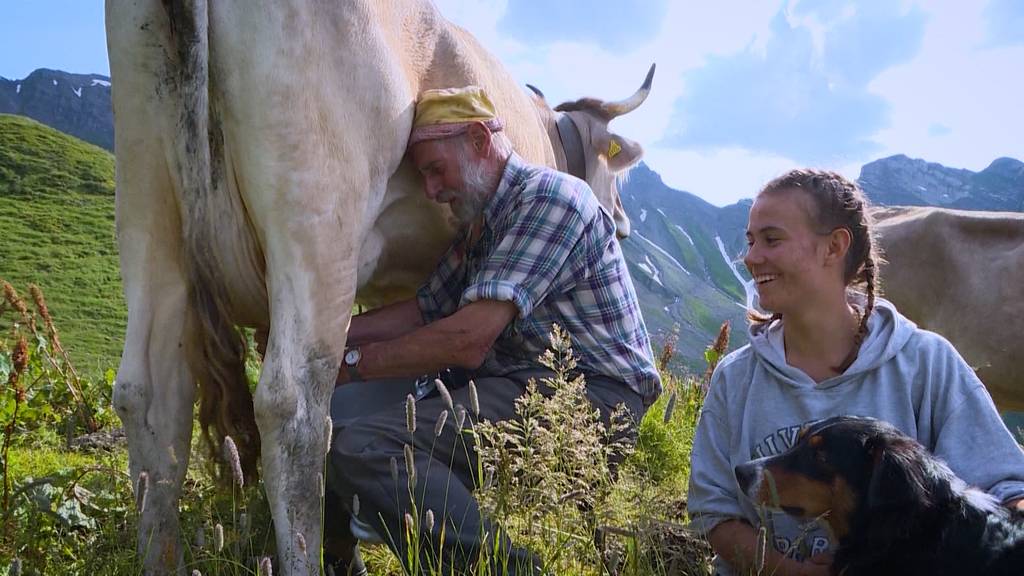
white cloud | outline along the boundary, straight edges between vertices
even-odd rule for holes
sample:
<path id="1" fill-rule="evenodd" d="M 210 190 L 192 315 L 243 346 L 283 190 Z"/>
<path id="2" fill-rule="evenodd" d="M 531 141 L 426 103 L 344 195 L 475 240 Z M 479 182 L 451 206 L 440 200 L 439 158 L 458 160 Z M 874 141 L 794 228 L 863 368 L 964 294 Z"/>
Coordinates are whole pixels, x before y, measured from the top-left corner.
<path id="1" fill-rule="evenodd" d="M 672 188 L 690 192 L 715 205 L 722 206 L 733 203 L 742 198 L 752 198 L 767 181 L 796 166 L 794 161 L 785 157 L 754 153 L 740 148 L 727 148 L 710 151 L 683 150 L 660 147 L 646 147 L 645 161 L 650 167 L 661 175 L 665 184 Z"/>
<path id="2" fill-rule="evenodd" d="M 436 5 L 447 18 L 470 31 L 507 66 L 517 80 L 538 86 L 552 104 L 587 96 L 609 99 L 625 98 L 638 88 L 650 63 L 658 64 L 652 92 L 642 108 L 613 122 L 612 128 L 623 135 L 641 142 L 648 151 L 647 162 L 656 171 L 665 175 L 669 186 L 687 189 L 717 204 L 729 203 L 742 196 L 749 196 L 750 185 L 734 186 L 739 195 L 734 198 L 704 191 L 703 184 L 713 181 L 714 173 L 703 174 L 701 154 L 657 149 L 653 144 L 662 138 L 676 101 L 685 88 L 683 78 L 686 71 L 704 66 L 709 56 L 729 54 L 744 49 L 763 50 L 770 35 L 770 22 L 781 6 L 781 1 L 731 1 L 689 4 L 670 2 L 662 29 L 647 42 L 626 51 L 613 51 L 591 43 L 558 42 L 540 46 L 524 46 L 501 35 L 497 29 L 507 4 L 502 0 L 479 2 L 472 0 L 438 0 Z M 711 156 L 716 167 L 722 166 L 729 157 L 750 161 L 753 155 L 725 151 Z M 760 165 L 781 166 L 778 159 L 768 159 L 754 162 L 752 182 L 765 172 Z M 690 160 L 681 171 L 676 163 L 683 159 Z M 675 178 L 685 171 L 686 178 Z"/>
<path id="3" fill-rule="evenodd" d="M 516 80 L 540 87 L 552 104 L 586 95 L 615 100 L 630 95 L 639 85 L 649 64 L 658 63 L 652 94 L 642 108 L 613 122 L 613 130 L 642 143 L 647 151 L 646 162 L 674 188 L 686 189 L 720 206 L 753 195 L 767 180 L 800 163 L 779 154 L 753 152 L 735 146 L 712 153 L 669 149 L 656 145 L 664 136 L 676 101 L 687 91 L 686 73 L 714 64 L 715 58 L 745 52 L 764 55 L 772 36 L 770 23 L 786 2 L 737 1 L 698 3 L 670 2 L 662 29 L 648 41 L 625 50 L 612 50 L 590 43 L 568 42 L 525 45 L 497 31 L 508 0 L 436 0 L 443 14 L 472 33 L 507 66 Z M 1024 96 L 1022 68 L 1024 45 L 990 47 L 982 2 L 941 2 L 902 0 L 901 7 L 915 6 L 926 14 L 925 35 L 918 53 L 909 61 L 879 72 L 867 89 L 887 101 L 890 124 L 870 136 L 883 147 L 877 157 L 900 153 L 953 166 L 979 170 L 1001 154 L 1024 158 L 1024 115 L 1019 112 Z M 799 4 L 788 7 L 798 15 L 786 14 L 816 32 L 820 26 L 824 51 L 832 39 L 824 30 L 850 20 L 864 5 L 839 2 L 832 13 L 808 15 Z M 832 167 L 851 177 L 858 176 L 860 165 L 876 156 Z M 855 44 L 846 44 L 849 55 L 858 56 Z"/>
<path id="4" fill-rule="evenodd" d="M 949 166 L 981 170 L 998 156 L 1024 157 L 1024 118 L 1020 104 L 1024 99 L 1024 45 L 992 46 L 986 36 L 987 27 L 982 6 L 975 3 L 951 3 L 931 15 L 921 52 L 912 62 L 886 70 L 869 87 L 890 102 L 893 120 L 890 126 L 877 134 L 877 139 L 885 148 L 885 155 L 900 153 Z M 943 126 L 944 130 L 934 130 L 935 125 Z"/>

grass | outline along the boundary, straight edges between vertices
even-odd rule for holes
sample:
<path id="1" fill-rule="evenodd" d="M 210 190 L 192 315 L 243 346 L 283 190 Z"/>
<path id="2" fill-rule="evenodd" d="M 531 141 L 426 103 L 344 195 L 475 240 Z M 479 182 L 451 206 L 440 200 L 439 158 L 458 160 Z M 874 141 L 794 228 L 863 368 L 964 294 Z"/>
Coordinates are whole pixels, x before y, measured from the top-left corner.
<path id="1" fill-rule="evenodd" d="M 39 574 L 127 575 L 140 573 L 135 547 L 138 514 L 123 443 L 88 452 L 69 448 L 69 440 L 95 429 L 107 433 L 120 425 L 109 404 L 126 321 L 118 268 L 113 197 L 113 157 L 105 151 L 22 117 L 0 114 L 0 276 L 18 295 L 0 301 L 0 418 L 3 440 L 0 462 L 4 491 L 0 516 L 0 576 Z M 666 573 L 666 552 L 686 537 L 672 533 L 683 519 L 683 503 L 690 442 L 701 390 L 696 381 L 665 374 L 667 392 L 640 425 L 640 442 L 613 479 L 608 476 L 603 457 L 588 464 L 582 453 L 572 466 L 563 466 L 542 477 L 548 487 L 563 486 L 545 500 L 547 509 L 525 506 L 502 510 L 501 522 L 517 542 L 529 542 L 561 575 L 599 575 L 602 560 L 584 527 L 608 528 L 606 554 L 612 554 L 625 575 Z M 195 440 L 181 500 L 181 530 L 188 570 L 226 576 L 256 574 L 259 559 L 274 555 L 273 529 L 262 485 L 224 491 L 210 479 L 205 451 Z M 593 441 L 602 433 L 597 425 L 581 424 L 570 393 L 553 404 L 537 397 L 534 407 L 558 429 L 574 429 Z M 404 568 L 386 547 L 363 549 L 372 574 L 401 574 Z M 567 490 L 581 467 L 591 467 L 601 488 L 599 502 L 581 490 Z M 47 311 L 43 314 L 28 295 L 31 282 L 44 288 Z M 510 484 L 489 493 L 492 499 L 511 501 Z M 600 514 L 580 515 L 580 498 Z M 28 303 L 22 316 L 12 299 Z M 676 399 L 667 420 L 664 415 L 673 393 Z M 49 317 L 59 319 L 59 337 Z M 252 379 L 259 373 L 257 365 L 248 371 Z"/>
<path id="2" fill-rule="evenodd" d="M 53 314 L 61 319 L 62 336 L 83 372 L 96 377 L 116 364 L 120 355 L 126 321 L 125 306 L 121 288 L 114 222 L 114 157 L 104 150 L 71 137 L 24 117 L 0 114 L 0 256 L 0 277 L 24 293 L 30 281 L 45 288 Z"/>
<path id="3" fill-rule="evenodd" d="M 524 402 L 523 417 L 533 419 L 532 434 L 518 434 L 513 427 L 472 430 L 483 446 L 481 471 L 500 468 L 510 473 L 479 491 L 479 498 L 515 542 L 530 546 L 556 574 L 598 576 L 603 562 L 613 562 L 624 576 L 668 574 L 684 559 L 689 568 L 681 573 L 706 574 L 709 567 L 703 544 L 682 530 L 689 448 L 704 389 L 697 380 L 665 374 L 666 393 L 648 413 L 639 427 L 639 441 L 614 476 L 608 469 L 604 428 L 587 411 L 581 380 L 571 379 L 568 364 L 559 363 L 552 398 L 536 394 Z M 9 299 L 0 313 L 0 379 L 9 383 L 0 393 L 0 425 L 4 425 L 3 478 L 12 495 L 4 500 L 0 538 L 0 575 L 9 574 L 16 559 L 21 574 L 100 574 L 116 576 L 140 573 L 135 546 L 138 512 L 123 445 L 87 453 L 68 449 L 64 431 L 70 423 L 76 435 L 84 431 L 60 381 L 74 372 L 54 341 L 44 313 L 26 304 L 26 313 L 39 320 L 34 331 Z M 187 572 L 233 576 L 258 574 L 258 561 L 274 556 L 273 528 L 262 484 L 225 490 L 210 478 L 205 454 L 196 433 L 180 506 Z M 101 404 L 109 397 L 111 379 L 81 380 L 83 402 L 90 405 L 102 431 L 118 425 L 114 415 Z M 363 549 L 371 574 L 403 574 L 403 566 L 385 547 Z M 559 350 L 558 363 L 572 356 L 567 341 Z M 598 528 L 604 536 L 602 549 L 595 548 L 593 535 Z M 50 411 L 28 409 L 49 404 Z M 529 474 L 531 483 L 519 482 Z"/>

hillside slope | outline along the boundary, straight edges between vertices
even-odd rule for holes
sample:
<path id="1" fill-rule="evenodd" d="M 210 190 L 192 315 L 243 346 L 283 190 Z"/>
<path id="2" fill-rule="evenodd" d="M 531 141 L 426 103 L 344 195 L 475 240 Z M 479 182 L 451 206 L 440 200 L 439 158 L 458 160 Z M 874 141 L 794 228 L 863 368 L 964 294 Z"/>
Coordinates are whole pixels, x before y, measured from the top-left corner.
<path id="1" fill-rule="evenodd" d="M 114 158 L 109 152 L 24 117 L 0 114 L 0 278 L 9 282 L 27 299 L 27 283 L 36 283 L 43 289 L 64 343 L 81 371 L 94 374 L 116 366 L 121 353 L 126 315 L 120 280 L 114 222 Z"/>

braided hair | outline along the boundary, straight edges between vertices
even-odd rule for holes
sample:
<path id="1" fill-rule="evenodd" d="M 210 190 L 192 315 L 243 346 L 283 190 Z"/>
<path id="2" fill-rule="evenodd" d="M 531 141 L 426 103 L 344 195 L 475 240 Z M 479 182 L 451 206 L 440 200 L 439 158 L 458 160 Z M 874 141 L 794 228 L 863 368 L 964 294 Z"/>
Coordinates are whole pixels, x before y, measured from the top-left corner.
<path id="1" fill-rule="evenodd" d="M 873 222 L 868 212 L 869 202 L 859 186 L 836 172 L 811 169 L 795 169 L 767 183 L 760 192 L 758 196 L 795 189 L 803 190 L 811 200 L 810 220 L 817 233 L 826 235 L 839 228 L 847 229 L 851 236 L 851 244 L 846 256 L 844 270 L 844 282 L 848 289 L 863 293 L 866 298 L 866 305 L 860 316 L 860 320 L 853 347 L 841 366 L 834 368 L 840 373 L 844 372 L 856 358 L 860 347 L 867 334 L 868 319 L 874 307 L 879 282 L 878 267 L 881 259 L 873 231 Z M 748 316 L 756 331 L 783 317 L 781 313 L 775 313 L 769 316 L 750 310 Z"/>

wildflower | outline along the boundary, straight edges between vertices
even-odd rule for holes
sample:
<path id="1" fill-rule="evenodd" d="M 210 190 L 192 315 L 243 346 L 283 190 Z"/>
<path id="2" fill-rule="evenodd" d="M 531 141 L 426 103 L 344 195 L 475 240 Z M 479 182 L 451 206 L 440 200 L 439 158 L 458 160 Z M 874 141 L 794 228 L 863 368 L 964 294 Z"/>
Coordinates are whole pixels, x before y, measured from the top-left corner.
<path id="1" fill-rule="evenodd" d="M 197 569 L 193 569 L 191 576 L 202 576 L 201 572 Z"/>
<path id="2" fill-rule="evenodd" d="M 144 511 L 149 487 L 149 477 L 148 472 L 142 471 L 139 475 L 137 483 L 136 496 L 136 502 L 137 510 L 140 514 Z"/>
<path id="3" fill-rule="evenodd" d="M 34 317 L 30 315 L 27 307 L 24 302 L 18 295 L 12 285 L 5 281 L 3 285 L 6 300 L 19 314 L 24 322 L 29 325 L 32 332 L 36 332 Z"/>
<path id="4" fill-rule="evenodd" d="M 22 567 L 20 558 L 14 557 L 11 562 L 10 566 L 9 571 L 10 576 L 21 576 L 22 572 Z"/>
<path id="5" fill-rule="evenodd" d="M 416 420 L 415 399 L 413 395 L 409 394 L 406 399 L 406 419 L 407 429 L 410 434 L 414 433 L 416 429 Z"/>
<path id="6" fill-rule="evenodd" d="M 677 399 L 676 391 L 673 391 L 670 396 L 668 401 L 664 412 L 663 419 L 664 423 L 667 424 L 671 421 L 672 414 L 674 410 Z"/>
<path id="7" fill-rule="evenodd" d="M 705 383 L 709 383 L 712 375 L 720 359 L 724 356 L 728 346 L 730 334 L 730 322 L 727 320 L 722 323 L 717 337 L 713 344 L 705 350 L 705 359 L 708 366 L 704 376 Z"/>
<path id="8" fill-rule="evenodd" d="M 462 429 L 467 413 L 467 412 L 464 406 L 458 403 L 455 410 L 455 417 L 456 427 L 460 430 Z"/>
<path id="9" fill-rule="evenodd" d="M 397 485 L 398 479 L 398 466 L 396 457 L 390 457 L 390 470 L 393 482 Z"/>
<path id="10" fill-rule="evenodd" d="M 307 552 L 307 545 L 304 537 L 302 533 L 297 532 L 295 536 L 296 536 L 296 542 L 297 546 L 304 556 Z"/>
<path id="11" fill-rule="evenodd" d="M 441 411 L 440 413 L 434 429 L 435 437 L 439 437 L 443 431 L 443 429 L 447 419 L 448 413 L 447 411 Z"/>
<path id="12" fill-rule="evenodd" d="M 360 502 L 358 494 L 353 494 L 352 503 L 351 507 L 353 516 L 358 516 L 360 511 Z"/>
<path id="13" fill-rule="evenodd" d="M 454 410 L 453 402 L 452 398 L 447 388 L 441 379 L 435 379 L 435 383 L 436 387 L 444 401 L 446 405 L 449 410 Z"/>
<path id="14" fill-rule="evenodd" d="M 223 550 L 224 544 L 224 533 L 223 526 L 219 523 L 217 523 L 214 528 L 214 548 L 217 553 L 219 553 Z"/>
<path id="15" fill-rule="evenodd" d="M 205 537 L 205 529 L 201 526 L 196 528 L 195 536 L 194 540 L 196 548 L 201 549 L 205 548 L 206 544 Z"/>
<path id="16" fill-rule="evenodd" d="M 56 329 L 41 290 L 36 284 L 29 284 L 29 290 L 37 309 L 44 320 L 47 330 L 55 349 L 60 349 L 60 345 Z"/>
<path id="17" fill-rule="evenodd" d="M 476 386 L 474 381 L 470 379 L 469 386 L 469 392 L 470 402 L 471 408 L 475 417 L 479 418 L 480 410 L 478 394 Z"/>
<path id="18" fill-rule="evenodd" d="M 225 436 L 223 446 L 224 457 L 231 467 L 232 474 L 239 487 L 244 487 L 244 479 L 239 455 L 236 444 L 230 436 Z"/>
<path id="19" fill-rule="evenodd" d="M 273 576 L 272 565 L 271 559 L 268 557 L 264 557 L 260 563 L 259 568 L 259 576 Z"/>
<path id="20" fill-rule="evenodd" d="M 13 368 L 8 377 L 8 385 L 15 387 L 20 377 L 24 372 L 28 363 L 28 344 L 25 338 L 21 337 L 15 345 L 11 357 Z"/>
<path id="21" fill-rule="evenodd" d="M 433 530 L 435 520 L 434 513 L 432 509 L 428 509 L 426 512 L 425 517 L 426 530 L 429 532 Z"/>
<path id="22" fill-rule="evenodd" d="M 657 368 L 662 371 L 666 370 L 674 354 L 679 335 L 679 325 L 675 324 L 673 327 L 672 333 L 667 336 L 664 342 L 661 356 L 659 358 Z"/>

